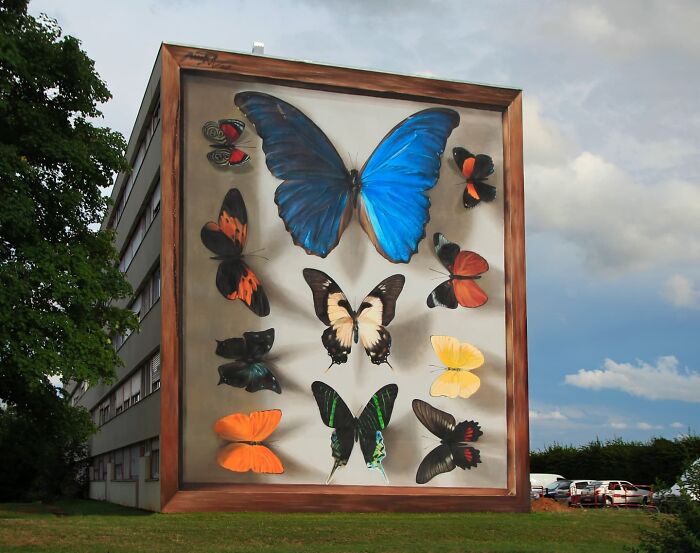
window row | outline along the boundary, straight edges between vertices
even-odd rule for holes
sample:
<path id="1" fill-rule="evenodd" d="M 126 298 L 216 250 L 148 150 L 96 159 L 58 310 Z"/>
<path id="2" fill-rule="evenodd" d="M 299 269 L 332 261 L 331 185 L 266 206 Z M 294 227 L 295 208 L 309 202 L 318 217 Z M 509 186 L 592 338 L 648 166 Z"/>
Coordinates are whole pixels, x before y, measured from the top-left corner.
<path id="1" fill-rule="evenodd" d="M 151 140 L 157 129 L 160 119 L 160 102 L 158 102 L 154 108 L 150 118 L 149 124 L 144 135 L 139 144 L 136 155 L 134 159 L 132 169 L 115 205 L 112 215 L 109 222 L 109 228 L 114 229 L 117 225 L 122 216 L 140 169 L 142 163 Z"/>
<path id="2" fill-rule="evenodd" d="M 126 272 L 137 252 L 160 208 L 161 192 L 160 182 L 159 180 L 146 203 L 146 207 L 131 235 L 121 256 L 119 267 L 120 271 Z"/>
<path id="3" fill-rule="evenodd" d="M 115 481 L 139 480 L 139 460 L 143 457 L 147 457 L 145 466 L 146 470 L 145 479 L 159 479 L 159 438 L 153 438 L 134 445 L 114 450 L 108 453 L 93 457 L 89 471 L 89 477 L 91 481 L 104 481 L 108 479 Z M 108 470 L 111 463 L 111 472 Z"/>
<path id="4" fill-rule="evenodd" d="M 140 323 L 151 308 L 160 298 L 161 283 L 160 276 L 160 270 L 159 265 L 154 272 L 149 275 L 128 307 L 138 318 Z M 113 342 L 115 349 L 119 349 L 131 334 L 131 330 L 127 330 L 124 334 L 115 334 L 113 337 Z"/>
<path id="5" fill-rule="evenodd" d="M 142 398 L 151 394 L 160 388 L 160 351 L 157 351 L 135 371 L 124 380 L 97 408 L 92 411 L 92 418 L 97 426 L 101 426 L 117 415 L 139 402 Z"/>

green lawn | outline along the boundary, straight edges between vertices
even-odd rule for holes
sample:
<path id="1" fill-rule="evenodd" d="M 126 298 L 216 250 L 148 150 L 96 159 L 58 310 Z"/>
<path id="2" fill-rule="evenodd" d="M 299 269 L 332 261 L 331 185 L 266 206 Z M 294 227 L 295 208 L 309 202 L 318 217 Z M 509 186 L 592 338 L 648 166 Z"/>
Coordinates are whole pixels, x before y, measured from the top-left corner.
<path id="1" fill-rule="evenodd" d="M 274 514 L 248 513 L 154 514 L 94 501 L 66 501 L 50 506 L 38 504 L 0 504 L 0 552 L 5 553 L 28 552 L 64 552 L 68 553 L 97 552 L 169 552 L 222 552 L 282 553 L 307 551 L 317 553 L 366 552 L 370 553 L 449 552 L 592 552 L 625 551 L 625 546 L 636 543 L 640 529 L 655 524 L 655 517 L 641 511 L 597 510 L 575 510 L 559 513 L 503 514 L 480 513 L 472 514 Z"/>

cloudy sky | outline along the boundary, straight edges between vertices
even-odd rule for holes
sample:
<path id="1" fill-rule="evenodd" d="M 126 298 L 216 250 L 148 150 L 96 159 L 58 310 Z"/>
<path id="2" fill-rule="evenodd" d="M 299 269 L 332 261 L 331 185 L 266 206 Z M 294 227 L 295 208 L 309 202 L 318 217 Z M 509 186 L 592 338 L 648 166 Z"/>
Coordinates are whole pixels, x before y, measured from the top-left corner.
<path id="1" fill-rule="evenodd" d="M 65 32 L 79 38 L 115 97 L 104 109 L 104 124 L 129 135 L 161 41 L 249 52 L 253 41 L 264 41 L 266 55 L 523 88 L 524 111 L 531 417 L 531 445 L 537 449 L 554 442 L 579 444 L 596 438 L 646 439 L 653 436 L 671 437 L 700 430 L 700 112 L 696 105 L 700 90 L 700 3 L 694 0 L 547 1 L 315 0 L 277 1 L 102 1 L 60 0 L 34 0 L 29 11 L 54 16 Z"/>

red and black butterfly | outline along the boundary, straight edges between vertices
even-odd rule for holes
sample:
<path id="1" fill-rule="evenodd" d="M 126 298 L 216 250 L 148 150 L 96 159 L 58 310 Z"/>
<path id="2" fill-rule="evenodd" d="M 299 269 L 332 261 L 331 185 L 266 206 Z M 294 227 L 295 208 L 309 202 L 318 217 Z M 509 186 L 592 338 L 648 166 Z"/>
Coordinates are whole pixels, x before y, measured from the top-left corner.
<path id="1" fill-rule="evenodd" d="M 205 137 L 213 143 L 209 146 L 216 148 L 207 154 L 207 158 L 213 163 L 217 165 L 230 166 L 237 166 L 242 165 L 250 160 L 250 156 L 235 146 L 245 127 L 245 123 L 236 119 L 222 119 L 217 122 L 213 121 L 208 121 L 203 127 L 202 131 Z"/>
<path id="2" fill-rule="evenodd" d="M 218 223 L 208 222 L 201 229 L 201 240 L 207 248 L 217 255 L 211 259 L 220 260 L 216 278 L 216 286 L 223 296 L 231 300 L 240 299 L 257 315 L 263 317 L 268 315 L 270 311 L 269 303 L 260 280 L 247 265 L 243 260 L 243 250 L 245 246 L 247 237 L 247 211 L 240 191 L 233 187 L 225 196 L 219 215 Z"/>
<path id="3" fill-rule="evenodd" d="M 458 467 L 465 469 L 471 469 L 481 462 L 480 451 L 466 444 L 477 441 L 483 434 L 478 423 L 474 421 L 464 421 L 457 424 L 454 416 L 438 409 L 425 402 L 418 399 L 413 399 L 412 406 L 414 413 L 420 422 L 442 442 L 427 454 L 419 466 L 416 475 L 416 483 L 425 484 L 439 474 L 449 472 Z"/>
<path id="4" fill-rule="evenodd" d="M 466 179 L 466 185 L 463 197 L 463 203 L 466 208 L 472 208 L 479 204 L 481 201 L 490 202 L 494 200 L 496 196 L 496 188 L 483 181 L 494 172 L 494 164 L 492 159 L 489 155 L 481 154 L 475 155 L 464 148 L 456 146 L 453 150 L 453 156 L 455 163 Z"/>
<path id="5" fill-rule="evenodd" d="M 487 295 L 476 282 L 489 268 L 488 262 L 481 256 L 473 251 L 460 251 L 460 246 L 447 240 L 442 233 L 435 233 L 433 240 L 436 254 L 444 266 L 450 273 L 449 279 L 436 287 L 427 298 L 427 305 L 431 308 L 438 306 L 454 309 L 460 306 L 473 308 L 478 307 L 486 303 L 488 299 Z"/>

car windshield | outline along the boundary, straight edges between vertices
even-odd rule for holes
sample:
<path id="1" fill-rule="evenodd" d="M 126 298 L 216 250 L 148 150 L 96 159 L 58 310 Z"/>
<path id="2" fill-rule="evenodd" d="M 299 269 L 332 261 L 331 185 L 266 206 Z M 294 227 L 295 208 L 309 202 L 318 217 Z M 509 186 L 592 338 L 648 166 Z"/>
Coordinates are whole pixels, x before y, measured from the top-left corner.
<path id="1" fill-rule="evenodd" d="M 558 481 L 548 484 L 546 487 L 547 490 L 552 491 L 558 488 L 558 487 L 560 483 Z"/>
<path id="2" fill-rule="evenodd" d="M 588 489 L 594 489 L 602 485 L 602 481 L 595 481 L 593 482 L 592 482 L 585 487 Z"/>
<path id="3" fill-rule="evenodd" d="M 569 481 L 562 481 L 564 482 L 559 482 L 558 489 L 568 489 L 570 486 L 571 482 Z"/>

